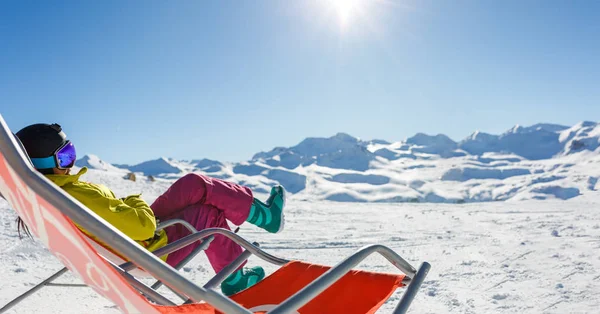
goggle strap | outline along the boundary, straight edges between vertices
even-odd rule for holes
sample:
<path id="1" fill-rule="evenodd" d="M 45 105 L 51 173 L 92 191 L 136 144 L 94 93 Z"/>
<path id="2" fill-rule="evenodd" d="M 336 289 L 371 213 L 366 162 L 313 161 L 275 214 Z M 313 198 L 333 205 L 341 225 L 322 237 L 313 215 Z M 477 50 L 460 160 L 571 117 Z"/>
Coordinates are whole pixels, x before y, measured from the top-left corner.
<path id="1" fill-rule="evenodd" d="M 33 164 L 36 169 L 47 169 L 56 167 L 56 162 L 54 156 L 49 156 L 51 157 L 39 158 L 31 158 L 31 160 Z"/>

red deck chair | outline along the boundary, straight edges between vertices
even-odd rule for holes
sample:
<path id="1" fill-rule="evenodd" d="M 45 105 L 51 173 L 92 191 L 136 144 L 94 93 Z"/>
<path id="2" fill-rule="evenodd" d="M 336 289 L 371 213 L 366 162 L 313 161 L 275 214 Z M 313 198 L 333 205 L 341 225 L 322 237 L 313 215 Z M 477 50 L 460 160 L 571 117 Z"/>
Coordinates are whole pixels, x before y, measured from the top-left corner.
<path id="1" fill-rule="evenodd" d="M 410 305 L 428 272 L 430 265 L 424 261 L 418 271 L 393 251 L 385 246 L 373 245 L 363 248 L 333 267 L 315 265 L 297 261 L 291 261 L 273 256 L 259 249 L 257 244 L 250 243 L 236 234 L 224 229 L 206 229 L 179 240 L 151 253 L 141 247 L 35 171 L 0 115 L 0 195 L 7 200 L 29 227 L 31 232 L 67 267 L 0 309 L 1 313 L 23 300 L 38 289 L 48 285 L 68 269 L 78 275 L 86 285 L 113 302 L 125 313 L 281 313 L 374 313 L 397 288 L 406 285 L 406 291 L 393 313 L 405 313 Z M 197 241 L 204 241 L 200 248 L 207 247 L 213 234 L 221 234 L 234 240 L 246 249 L 238 258 L 201 287 L 193 283 L 157 257 L 168 253 Z M 254 286 L 231 297 L 226 297 L 213 289 L 252 254 L 282 267 Z M 387 274 L 351 270 L 359 263 L 373 253 L 380 253 L 404 274 Z M 106 243 L 112 243 L 111 249 L 130 261 L 119 265 L 103 256 L 89 244 L 73 222 L 77 223 Z M 127 272 L 139 267 L 160 282 L 150 288 Z M 183 304 L 177 304 L 156 291 L 155 286 L 161 282 L 184 300 Z"/>

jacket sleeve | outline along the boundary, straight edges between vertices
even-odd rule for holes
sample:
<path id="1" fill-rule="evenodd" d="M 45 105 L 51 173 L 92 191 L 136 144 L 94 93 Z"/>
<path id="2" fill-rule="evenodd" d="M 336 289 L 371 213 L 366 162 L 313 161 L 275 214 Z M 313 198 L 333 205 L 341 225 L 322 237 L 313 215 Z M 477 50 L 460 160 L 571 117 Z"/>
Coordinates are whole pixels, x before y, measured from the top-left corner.
<path id="1" fill-rule="evenodd" d="M 118 198 L 105 195 L 99 191 L 93 191 L 91 194 L 88 190 L 86 194 L 78 198 L 77 191 L 71 194 L 86 206 L 129 237 L 134 240 L 142 241 L 153 237 L 157 227 L 156 219 L 152 210 L 146 202 L 137 195 L 133 195 L 123 199 Z"/>

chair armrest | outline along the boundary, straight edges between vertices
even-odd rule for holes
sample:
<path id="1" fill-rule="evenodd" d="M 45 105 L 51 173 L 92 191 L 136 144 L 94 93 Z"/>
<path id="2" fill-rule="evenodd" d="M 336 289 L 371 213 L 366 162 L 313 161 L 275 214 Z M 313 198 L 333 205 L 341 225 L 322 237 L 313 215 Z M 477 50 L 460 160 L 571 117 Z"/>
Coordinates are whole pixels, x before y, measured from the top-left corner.
<path id="1" fill-rule="evenodd" d="M 172 219 L 162 222 L 160 222 L 157 228 L 157 230 L 161 230 L 165 228 L 176 224 L 180 224 L 184 226 L 186 228 L 192 233 L 196 233 L 197 231 L 193 225 L 192 225 L 188 222 L 182 219 Z"/>

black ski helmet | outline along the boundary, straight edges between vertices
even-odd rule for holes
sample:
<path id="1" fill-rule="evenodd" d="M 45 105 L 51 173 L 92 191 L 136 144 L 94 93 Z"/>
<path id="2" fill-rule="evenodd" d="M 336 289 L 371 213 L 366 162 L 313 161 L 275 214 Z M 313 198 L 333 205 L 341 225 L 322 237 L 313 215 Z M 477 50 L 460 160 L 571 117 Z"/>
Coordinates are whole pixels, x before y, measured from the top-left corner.
<path id="1" fill-rule="evenodd" d="M 57 149 L 61 147 L 67 141 L 66 134 L 62 131 L 62 127 L 57 124 L 34 124 L 26 127 L 17 132 L 16 135 L 22 143 L 27 153 L 30 158 L 41 158 L 53 156 Z"/>

